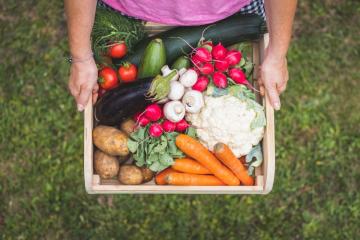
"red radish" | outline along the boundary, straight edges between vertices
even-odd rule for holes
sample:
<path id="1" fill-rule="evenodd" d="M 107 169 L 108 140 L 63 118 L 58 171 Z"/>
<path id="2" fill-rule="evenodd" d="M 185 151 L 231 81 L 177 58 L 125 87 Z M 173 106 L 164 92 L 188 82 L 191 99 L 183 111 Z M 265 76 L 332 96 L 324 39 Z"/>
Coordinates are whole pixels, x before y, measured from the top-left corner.
<path id="1" fill-rule="evenodd" d="M 155 137 L 156 137 L 156 138 L 161 136 L 163 134 L 163 130 L 160 124 L 158 123 L 153 123 L 149 128 L 149 132 L 150 136 Z"/>
<path id="2" fill-rule="evenodd" d="M 190 126 L 185 119 L 182 119 L 182 120 L 176 123 L 176 131 L 179 132 L 183 132 Z"/>
<path id="3" fill-rule="evenodd" d="M 225 60 L 217 60 L 215 63 L 215 68 L 219 71 L 223 72 L 228 70 L 229 66 L 229 63 Z"/>
<path id="4" fill-rule="evenodd" d="M 137 122 L 139 126 L 143 127 L 149 124 L 150 122 L 150 120 L 144 116 L 143 115 L 139 117 Z"/>
<path id="5" fill-rule="evenodd" d="M 133 117 L 134 121 L 138 122 L 139 119 L 142 114 L 141 112 L 137 112 Z"/>
<path id="6" fill-rule="evenodd" d="M 198 60 L 198 56 L 197 58 L 194 54 L 191 58 L 192 63 L 197 66 L 201 64 L 201 60 L 199 58 Z"/>
<path id="7" fill-rule="evenodd" d="M 144 115 L 147 118 L 151 121 L 157 121 L 161 118 L 162 114 L 162 111 L 159 105 L 155 103 L 156 104 L 152 104 L 146 107 Z"/>
<path id="8" fill-rule="evenodd" d="M 164 117 L 164 113 L 162 108 L 161 110 L 161 114 L 159 119 L 163 119 Z"/>
<path id="9" fill-rule="evenodd" d="M 134 117 L 135 122 L 140 126 L 143 127 L 150 123 L 150 120 L 144 116 L 144 113 L 139 112 L 135 114 Z"/>
<path id="10" fill-rule="evenodd" d="M 205 63 L 203 65 L 199 66 L 199 69 L 200 73 L 201 73 L 205 75 L 212 74 L 214 71 L 214 66 L 209 62 Z"/>
<path id="11" fill-rule="evenodd" d="M 212 60 L 212 57 L 210 51 L 209 51 L 205 48 L 204 47 L 200 47 L 195 50 L 195 55 L 194 53 L 193 58 L 198 60 L 202 62 L 208 62 Z"/>
<path id="12" fill-rule="evenodd" d="M 199 77 L 200 73 L 200 72 L 198 68 L 196 67 L 190 67 L 192 68 L 188 68 L 194 70 L 196 72 Z"/>
<path id="13" fill-rule="evenodd" d="M 227 53 L 227 49 L 220 43 L 218 44 L 212 48 L 212 52 L 211 52 L 214 59 L 221 60 L 225 58 Z"/>
<path id="14" fill-rule="evenodd" d="M 242 55 L 240 51 L 234 50 L 232 50 L 228 52 L 225 58 L 228 62 L 230 66 L 232 66 L 236 65 L 241 61 Z"/>
<path id="15" fill-rule="evenodd" d="M 165 132 L 171 132 L 175 131 L 176 127 L 176 123 L 172 122 L 168 120 L 166 120 L 162 123 L 162 127 Z"/>
<path id="16" fill-rule="evenodd" d="M 255 91 L 257 91 L 248 81 L 245 74 L 241 69 L 237 68 L 234 68 L 230 70 L 229 73 L 230 78 L 234 80 L 236 83 L 245 85 L 249 88 Z"/>
<path id="17" fill-rule="evenodd" d="M 201 47 L 205 48 L 209 51 L 211 52 L 213 47 L 213 43 L 210 41 L 205 41 L 207 42 L 203 42 L 201 45 Z"/>
<path id="18" fill-rule="evenodd" d="M 192 89 L 195 90 L 202 92 L 206 90 L 209 83 L 209 81 L 208 77 L 204 76 L 200 76 L 195 84 L 195 85 L 192 86 Z"/>
<path id="19" fill-rule="evenodd" d="M 230 78 L 236 82 L 236 83 L 246 85 L 248 84 L 248 80 L 247 82 L 245 74 L 241 69 L 238 68 L 234 68 L 230 70 L 229 73 Z"/>
<path id="20" fill-rule="evenodd" d="M 219 88 L 226 88 L 228 84 L 227 79 L 225 74 L 221 72 L 215 72 L 213 75 L 213 81 L 215 85 Z"/>

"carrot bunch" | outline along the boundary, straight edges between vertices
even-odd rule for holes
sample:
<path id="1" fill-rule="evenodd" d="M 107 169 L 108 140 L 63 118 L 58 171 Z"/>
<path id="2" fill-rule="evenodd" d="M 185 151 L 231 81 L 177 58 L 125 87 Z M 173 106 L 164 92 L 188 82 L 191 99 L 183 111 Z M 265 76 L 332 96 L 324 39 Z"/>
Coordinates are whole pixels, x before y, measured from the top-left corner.
<path id="1" fill-rule="evenodd" d="M 245 185 L 254 185 L 254 179 L 248 175 L 246 167 L 239 161 L 228 146 L 222 143 L 218 143 L 214 148 L 214 154 L 212 153 L 204 146 L 200 142 L 189 136 L 184 134 L 179 134 L 176 139 L 176 146 L 190 158 L 186 158 L 176 159 L 171 168 L 166 169 L 158 174 L 155 179 L 156 183 L 161 185 L 166 184 L 174 185 L 197 186 L 219 186 L 224 185 L 237 186 L 241 183 Z"/>
<path id="2" fill-rule="evenodd" d="M 155 182 L 160 185 L 164 185 L 167 184 L 171 185 L 200 186 L 221 186 L 225 184 L 216 177 L 212 175 L 210 171 L 202 165 L 196 161 L 189 158 L 183 158 L 179 159 L 176 159 L 172 167 L 168 168 L 157 174 L 155 178 Z"/>

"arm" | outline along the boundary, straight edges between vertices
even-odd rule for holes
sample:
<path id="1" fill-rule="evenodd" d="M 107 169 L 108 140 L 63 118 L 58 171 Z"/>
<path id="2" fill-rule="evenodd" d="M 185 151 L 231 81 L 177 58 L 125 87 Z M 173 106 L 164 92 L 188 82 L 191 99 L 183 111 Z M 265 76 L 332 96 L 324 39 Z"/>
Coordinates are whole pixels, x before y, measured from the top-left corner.
<path id="1" fill-rule="evenodd" d="M 69 82 L 68 86 L 71 93 L 74 97 L 77 103 L 78 110 L 82 111 L 87 103 L 92 92 L 94 102 L 96 100 L 98 87 L 97 82 L 97 68 L 94 60 L 92 56 L 91 42 L 90 38 L 92 27 L 94 22 L 96 7 L 96 0 L 65 0 L 65 10 L 67 18 L 68 34 L 71 55 L 73 59 L 73 62 L 71 66 Z"/>
<path id="2" fill-rule="evenodd" d="M 276 110 L 280 110 L 280 102 L 279 95 L 285 90 L 288 79 L 288 73 L 286 57 L 291 38 L 292 26 L 296 8 L 297 0 L 265 0 L 265 6 L 269 35 L 269 44 L 265 54 L 264 62 L 262 63 L 260 75 L 260 84 L 264 86 L 268 94 L 271 103 Z M 264 88 L 261 86 L 261 92 L 264 93 Z"/>

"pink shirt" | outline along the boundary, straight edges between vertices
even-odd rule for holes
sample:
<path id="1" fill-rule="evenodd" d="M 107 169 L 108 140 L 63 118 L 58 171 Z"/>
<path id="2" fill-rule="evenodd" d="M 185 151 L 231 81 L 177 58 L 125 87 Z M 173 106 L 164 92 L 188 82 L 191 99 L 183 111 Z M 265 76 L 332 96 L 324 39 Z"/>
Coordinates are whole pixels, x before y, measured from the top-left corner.
<path id="1" fill-rule="evenodd" d="M 200 25 L 215 22 L 225 18 L 239 11 L 243 7 L 250 3 L 252 0 L 103 0 L 106 4 L 119 11 L 129 16 L 135 17 L 143 20 L 166 24 L 169 25 Z"/>

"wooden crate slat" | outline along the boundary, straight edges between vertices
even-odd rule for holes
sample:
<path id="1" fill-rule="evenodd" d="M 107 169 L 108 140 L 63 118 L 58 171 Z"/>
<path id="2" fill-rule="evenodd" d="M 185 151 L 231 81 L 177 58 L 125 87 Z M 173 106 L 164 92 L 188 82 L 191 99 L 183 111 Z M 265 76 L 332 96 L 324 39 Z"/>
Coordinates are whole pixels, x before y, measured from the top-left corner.
<path id="1" fill-rule="evenodd" d="M 267 93 L 265 93 L 265 97 L 263 101 L 265 109 L 266 119 L 266 126 L 263 141 L 263 151 L 264 157 L 263 168 L 265 169 L 264 174 L 264 192 L 267 193 L 272 190 L 275 174 L 275 143 L 274 114 L 274 110 L 271 104 Z M 267 48 L 269 41 L 269 35 L 265 33 L 260 42 L 260 59 L 262 63 L 265 53 L 265 49 Z"/>

